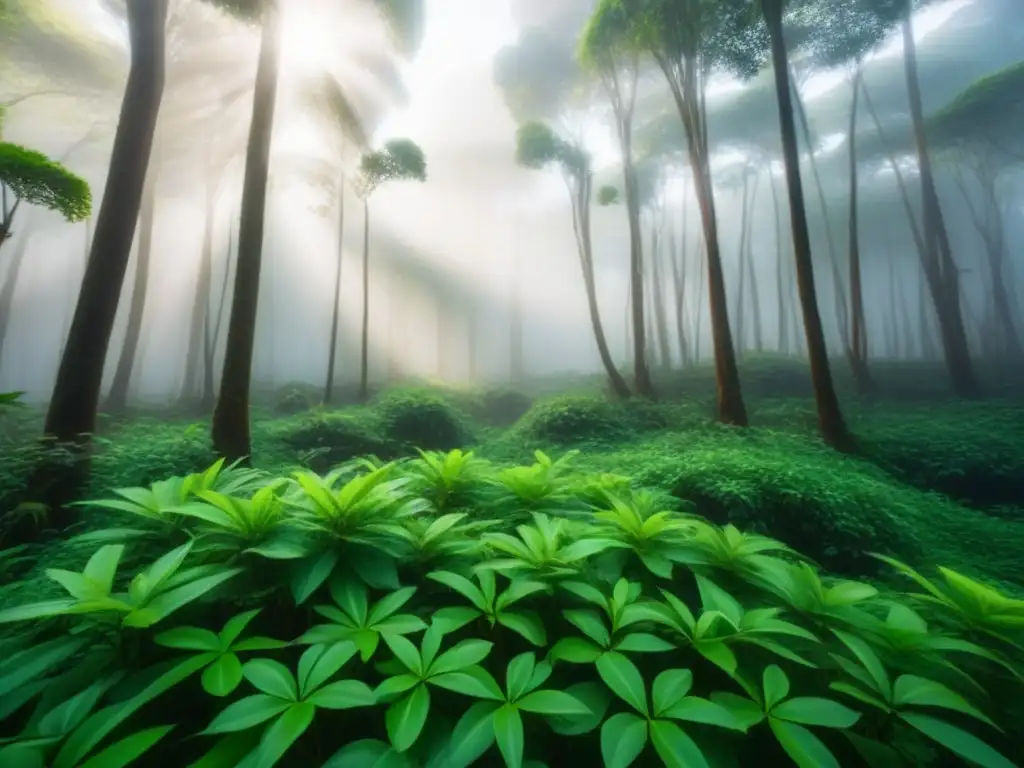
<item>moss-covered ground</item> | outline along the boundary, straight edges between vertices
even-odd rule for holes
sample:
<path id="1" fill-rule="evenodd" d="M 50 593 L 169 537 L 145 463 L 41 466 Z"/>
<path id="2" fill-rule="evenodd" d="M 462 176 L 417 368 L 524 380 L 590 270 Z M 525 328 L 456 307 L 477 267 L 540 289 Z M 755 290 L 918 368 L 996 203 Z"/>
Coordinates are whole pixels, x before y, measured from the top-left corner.
<path id="1" fill-rule="evenodd" d="M 630 476 L 636 484 L 669 492 L 715 522 L 729 521 L 779 538 L 838 574 L 869 575 L 874 563 L 864 552 L 881 549 L 919 566 L 941 564 L 1020 592 L 1024 586 L 1024 407 L 1006 392 L 976 403 L 959 403 L 936 397 L 910 398 L 915 366 L 894 367 L 879 398 L 869 403 L 846 398 L 846 413 L 860 445 L 857 456 L 841 456 L 823 446 L 816 435 L 813 404 L 800 374 L 777 362 L 761 361 L 745 370 L 752 429 L 741 430 L 719 426 L 712 419 L 710 370 L 698 369 L 662 388 L 663 401 L 612 403 L 591 380 L 535 382 L 527 395 L 506 391 L 470 391 L 417 386 L 386 391 L 368 405 L 325 409 L 308 405 L 316 396 L 296 384 L 268 396 L 254 415 L 254 464 L 277 473 L 304 466 L 320 471 L 354 456 L 401 457 L 422 449 L 474 448 L 480 456 L 503 461 L 529 461 L 537 448 L 554 455 L 578 449 L 574 463 L 581 469 Z M 105 420 L 95 457 L 91 496 L 204 469 L 211 461 L 207 424 L 165 411 Z M 0 510 L 30 509 L 34 491 L 26 487 L 27 470 L 39 450 L 30 439 L 38 427 L 38 414 L 27 412 L 4 418 L 5 449 L 0 457 Z"/>

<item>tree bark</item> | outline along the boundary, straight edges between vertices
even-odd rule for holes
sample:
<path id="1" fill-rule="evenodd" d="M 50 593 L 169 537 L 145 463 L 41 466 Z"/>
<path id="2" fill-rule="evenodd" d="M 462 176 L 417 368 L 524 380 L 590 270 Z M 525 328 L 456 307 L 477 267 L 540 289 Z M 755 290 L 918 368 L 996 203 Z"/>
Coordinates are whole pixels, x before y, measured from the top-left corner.
<path id="1" fill-rule="evenodd" d="M 753 255 L 753 221 L 760 181 L 760 174 L 755 177 L 749 203 L 749 212 L 747 226 L 746 249 L 746 262 L 750 291 L 750 300 L 754 350 L 759 353 L 763 352 L 764 346 L 761 313 L 760 295 Z"/>
<path id="2" fill-rule="evenodd" d="M 335 275 L 335 281 L 326 378 L 323 400 L 324 405 L 328 405 L 332 403 L 336 360 L 342 278 L 342 267 L 344 247 L 344 231 L 345 197 L 346 188 L 344 172 L 340 180 L 339 196 L 337 261 Z"/>
<path id="3" fill-rule="evenodd" d="M 665 303 L 664 285 L 661 260 L 662 256 L 662 250 L 658 235 L 657 224 L 653 224 L 652 229 L 651 258 L 651 287 L 652 307 L 657 346 L 659 358 L 659 367 L 664 371 L 670 370 L 672 366 L 672 358 L 670 346 L 667 309 Z"/>
<path id="4" fill-rule="evenodd" d="M 204 373 L 202 394 L 200 406 L 203 413 L 209 413 L 214 409 L 216 402 L 216 390 L 214 372 L 215 355 L 223 327 L 223 317 L 227 301 L 228 289 L 233 261 L 232 257 L 234 250 L 234 227 L 238 217 L 232 216 L 230 220 L 227 249 L 225 259 L 224 271 L 214 321 L 210 322 L 212 306 L 206 311 L 206 322 L 204 330 Z M 213 300 L 211 295 L 207 300 Z"/>
<path id="5" fill-rule="evenodd" d="M 832 379 L 826 344 L 816 297 L 811 249 L 799 164 L 799 154 L 793 113 L 792 92 L 789 76 L 788 58 L 783 33 L 781 0 L 762 0 L 762 7 L 770 38 L 782 143 L 788 187 L 797 281 L 802 311 L 820 432 L 826 443 L 838 450 L 849 451 L 853 446 L 853 439 L 846 427 Z"/>
<path id="6" fill-rule="evenodd" d="M 772 198 L 775 227 L 776 267 L 777 334 L 778 352 L 788 356 L 789 352 L 784 284 L 785 279 L 782 240 L 781 215 L 777 188 L 770 165 L 768 169 Z"/>
<path id="7" fill-rule="evenodd" d="M 106 357 L 136 229 L 164 86 L 167 0 L 129 0 L 127 7 L 131 64 L 111 157 L 110 169 L 96 222 L 95 232 L 67 342 L 61 360 L 44 427 L 44 434 L 61 442 L 88 443 L 94 431 Z"/>
<path id="8" fill-rule="evenodd" d="M 135 273 L 125 336 L 110 390 L 105 404 L 108 411 L 116 413 L 124 411 L 127 405 L 131 380 L 136 364 L 143 325 L 152 259 L 152 250 L 155 219 L 157 178 L 159 174 L 159 166 L 154 162 L 148 175 L 144 189 L 140 213 Z"/>
<path id="9" fill-rule="evenodd" d="M 189 339 L 185 365 L 185 377 L 180 399 L 187 402 L 196 400 L 201 391 L 203 372 L 199 367 L 207 361 L 204 352 L 205 335 L 208 323 L 213 264 L 213 235 L 215 220 L 215 194 L 208 164 L 206 191 L 204 209 L 204 224 L 199 267 L 191 312 Z"/>
<path id="10" fill-rule="evenodd" d="M 904 65 L 922 193 L 923 213 L 923 227 L 928 257 L 925 274 L 935 307 L 945 359 L 953 390 L 958 397 L 972 398 L 980 395 L 980 387 L 974 371 L 960 306 L 959 272 L 953 258 L 934 178 L 925 132 L 925 126 L 912 21 L 912 7 L 909 3 L 901 26 L 904 50 Z"/>
<path id="11" fill-rule="evenodd" d="M 870 394 L 874 388 L 868 361 L 868 341 L 863 296 L 860 257 L 858 190 L 858 172 L 856 138 L 857 116 L 859 104 L 861 65 L 858 61 L 852 81 L 852 97 L 848 131 L 849 219 L 848 262 L 850 290 L 850 342 L 846 350 L 856 388 L 860 395 Z"/>
<path id="12" fill-rule="evenodd" d="M 746 346 L 747 337 L 745 320 L 746 288 L 747 271 L 746 266 L 746 244 L 748 228 L 747 227 L 749 215 L 749 177 L 744 173 L 742 194 L 741 213 L 741 226 L 738 250 L 736 306 L 735 313 L 736 331 L 735 335 L 736 343 L 736 355 L 738 360 L 742 361 Z"/>
<path id="13" fill-rule="evenodd" d="M 368 350 L 369 338 L 368 334 L 369 312 L 369 247 L 370 225 L 368 198 L 364 196 L 364 236 L 362 262 L 362 308 L 359 397 L 360 402 L 366 402 L 368 398 Z"/>
<path id="14" fill-rule="evenodd" d="M 247 147 L 240 214 L 238 251 L 234 290 L 219 394 L 213 416 L 212 433 L 214 452 L 230 461 L 248 459 L 252 450 L 249 414 L 250 392 L 259 298 L 268 187 L 270 150 L 277 94 L 280 39 L 280 11 L 276 0 L 268 0 L 263 10 L 261 42 L 256 74 L 254 102 Z"/>

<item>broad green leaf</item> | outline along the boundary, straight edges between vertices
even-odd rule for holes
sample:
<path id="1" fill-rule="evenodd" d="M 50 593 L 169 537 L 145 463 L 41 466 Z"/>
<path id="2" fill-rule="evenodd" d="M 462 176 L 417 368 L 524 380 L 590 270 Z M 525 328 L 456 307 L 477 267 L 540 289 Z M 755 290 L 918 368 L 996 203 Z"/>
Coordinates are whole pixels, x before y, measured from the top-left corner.
<path id="1" fill-rule="evenodd" d="M 536 656 L 532 653 L 524 653 L 515 657 L 508 663 L 506 671 L 506 687 L 510 701 L 516 701 L 526 690 L 532 676 L 536 663 Z"/>
<path id="2" fill-rule="evenodd" d="M 900 713 L 899 717 L 918 731 L 957 755 L 982 768 L 1014 768 L 1015 764 L 984 742 L 972 734 L 958 727 L 927 715 L 916 713 Z"/>
<path id="3" fill-rule="evenodd" d="M 299 664 L 299 689 L 301 696 L 306 697 L 321 686 L 344 666 L 356 654 L 358 649 L 354 643 L 348 642 L 341 642 L 325 646 L 312 646 L 301 656 Z"/>
<path id="4" fill-rule="evenodd" d="M 366 626 L 368 614 L 368 598 L 366 586 L 357 580 L 346 575 L 332 579 L 329 586 L 330 594 L 337 605 L 354 621 L 357 626 Z"/>
<path id="5" fill-rule="evenodd" d="M 790 688 L 790 684 L 788 678 L 780 667 L 776 665 L 770 665 L 764 670 L 763 677 L 763 684 L 765 701 L 764 704 L 765 710 L 770 711 L 778 703 L 784 699 L 788 695 Z"/>
<path id="6" fill-rule="evenodd" d="M 153 639 L 157 644 L 166 647 L 186 650 L 203 651 L 220 651 L 222 647 L 221 639 L 214 633 L 206 629 L 194 627 L 178 627 L 160 633 Z"/>
<path id="7" fill-rule="evenodd" d="M 46 768 L 44 753 L 39 749 L 19 744 L 12 744 L 7 746 L 0 747 L 0 765 L 9 766 L 13 768 Z"/>
<path id="8" fill-rule="evenodd" d="M 28 682 L 49 673 L 79 651 L 89 642 L 88 638 L 64 635 L 38 644 L 12 654 L 0 660 L 0 690 L 9 695 Z"/>
<path id="9" fill-rule="evenodd" d="M 854 635 L 839 630 L 833 629 L 833 633 L 852 651 L 869 675 L 878 693 L 887 702 L 892 700 L 892 688 L 883 664 L 877 655 L 865 641 Z"/>
<path id="10" fill-rule="evenodd" d="M 219 739 L 216 745 L 197 760 L 189 764 L 188 768 L 222 768 L 241 765 L 246 757 L 257 746 L 259 739 L 259 731 L 253 730 L 231 733 Z"/>
<path id="11" fill-rule="evenodd" d="M 516 702 L 516 706 L 521 710 L 538 714 L 552 716 L 585 716 L 591 714 L 590 709 L 570 694 L 562 691 L 552 690 L 540 690 L 527 694 Z"/>
<path id="12" fill-rule="evenodd" d="M 391 698 L 410 690 L 421 682 L 418 676 L 410 674 L 401 674 L 387 678 L 378 685 L 374 692 L 375 699 L 379 701 L 386 701 Z"/>
<path id="13" fill-rule="evenodd" d="M 582 734 L 591 732 L 600 725 L 612 699 L 611 695 L 603 684 L 595 681 L 590 681 L 569 686 L 565 692 L 582 703 L 589 709 L 589 713 L 581 716 L 557 716 L 549 717 L 547 721 L 554 732 L 565 736 Z"/>
<path id="14" fill-rule="evenodd" d="M 236 615 L 226 622 L 220 634 L 220 639 L 224 643 L 225 647 L 230 648 L 253 619 L 260 613 L 260 609 L 254 609 Z"/>
<path id="15" fill-rule="evenodd" d="M 494 713 L 492 721 L 496 740 L 500 751 L 505 761 L 507 768 L 521 768 L 522 764 L 524 747 L 524 729 L 520 713 L 513 705 L 506 705 L 501 707 Z"/>
<path id="16" fill-rule="evenodd" d="M 394 591 L 387 595 L 375 604 L 371 611 L 367 620 L 367 626 L 374 626 L 393 615 L 405 605 L 412 597 L 416 591 L 416 587 L 408 587 Z"/>
<path id="17" fill-rule="evenodd" d="M 123 553 L 124 547 L 120 545 L 108 545 L 100 548 L 89 558 L 82 575 L 94 583 L 101 594 L 109 595 L 113 588 L 113 584 L 120 559 Z"/>
<path id="18" fill-rule="evenodd" d="M 549 653 L 549 657 L 554 661 L 562 661 L 579 664 L 587 664 L 595 662 L 605 651 L 584 638 L 576 637 L 569 637 L 558 640 Z"/>
<path id="19" fill-rule="evenodd" d="M 726 692 L 713 692 L 710 697 L 711 701 L 727 709 L 733 716 L 743 730 L 747 730 L 762 721 L 765 716 L 758 703 L 748 698 Z"/>
<path id="20" fill-rule="evenodd" d="M 495 700 L 499 701 L 504 700 L 504 696 L 496 681 L 482 667 L 469 667 L 457 672 L 445 673 L 431 676 L 428 680 L 430 684 L 439 686 L 460 694 L 476 698 Z"/>
<path id="21" fill-rule="evenodd" d="M 798 724 L 834 728 L 850 728 L 859 720 L 860 714 L 832 700 L 816 697 L 794 697 L 786 700 L 772 708 L 771 713 L 772 717 Z"/>
<path id="22" fill-rule="evenodd" d="M 628 768 L 642 752 L 646 744 L 648 735 L 646 720 L 631 713 L 620 713 L 609 718 L 601 727 L 601 750 L 605 768 Z"/>
<path id="23" fill-rule="evenodd" d="M 936 707 L 955 711 L 968 715 L 984 722 L 995 728 L 999 728 L 995 723 L 956 692 L 937 682 L 912 675 L 903 675 L 895 681 L 893 692 L 893 703 L 898 708 L 913 706 Z"/>
<path id="24" fill-rule="evenodd" d="M 276 764 L 287 751 L 305 732 L 313 721 L 316 709 L 312 704 L 305 702 L 293 703 L 279 718 L 274 721 L 264 734 L 255 752 L 256 757 L 255 764 L 259 768 L 270 768 Z"/>
<path id="25" fill-rule="evenodd" d="M 204 670 L 201 679 L 203 689 L 210 694 L 217 697 L 227 696 L 235 690 L 243 678 L 243 671 L 241 662 L 235 653 L 225 653 Z"/>
<path id="26" fill-rule="evenodd" d="M 650 738 L 655 750 L 667 768 L 709 768 L 709 765 L 698 745 L 676 724 L 665 720 L 652 720 L 650 724 Z"/>
<path id="27" fill-rule="evenodd" d="M 652 688 L 652 697 L 653 715 L 660 718 L 664 712 L 689 693 L 693 682 L 693 673 L 688 669 L 670 669 L 662 672 L 655 678 Z"/>
<path id="28" fill-rule="evenodd" d="M 241 567 L 221 570 L 211 575 L 200 578 L 161 593 L 147 602 L 143 608 L 127 615 L 122 622 L 124 626 L 145 628 L 157 623 L 182 607 L 204 596 L 221 584 L 242 572 Z"/>
<path id="29" fill-rule="evenodd" d="M 615 694 L 641 714 L 646 716 L 648 712 L 646 698 L 646 693 L 643 679 L 639 671 L 628 658 L 616 652 L 608 652 L 600 657 L 596 662 L 596 668 L 601 678 Z"/>
<path id="30" fill-rule="evenodd" d="M 468 579 L 463 576 L 447 571 L 435 571 L 427 574 L 427 578 L 437 582 L 443 584 L 467 599 L 478 609 L 483 612 L 487 612 L 490 606 L 479 588 Z"/>
<path id="31" fill-rule="evenodd" d="M 515 632 L 535 646 L 542 647 L 548 643 L 545 629 L 541 619 L 537 614 L 531 611 L 507 611 L 496 614 L 497 623 Z"/>
<path id="32" fill-rule="evenodd" d="M 439 656 L 430 667 L 430 674 L 439 674 L 457 671 L 478 664 L 487 657 L 493 647 L 493 643 L 487 641 L 471 639 L 460 642 Z"/>
<path id="33" fill-rule="evenodd" d="M 243 665 L 243 675 L 252 685 L 265 694 L 289 701 L 296 701 L 298 697 L 298 689 L 295 678 L 289 670 L 282 663 L 269 659 L 255 659 L 247 662 Z"/>
<path id="34" fill-rule="evenodd" d="M 467 710 L 455 725 L 450 740 L 448 754 L 448 761 L 453 768 L 464 768 L 477 760 L 488 750 L 495 740 L 493 717 L 501 705 L 495 702 L 483 701 L 474 704 Z"/>
<path id="35" fill-rule="evenodd" d="M 430 694 L 426 685 L 420 683 L 408 695 L 390 705 L 386 712 L 386 728 L 393 747 L 400 752 L 404 752 L 411 748 L 420 735 L 425 724 L 430 706 Z"/>
<path id="36" fill-rule="evenodd" d="M 208 735 L 233 732 L 247 729 L 265 722 L 281 713 L 289 707 L 289 702 L 283 699 L 263 694 L 258 694 L 244 698 L 231 704 L 218 714 L 211 723 L 202 733 Z"/>
<path id="37" fill-rule="evenodd" d="M 872 695 L 863 691 L 855 686 L 847 683 L 839 682 L 829 684 L 829 688 L 837 692 L 843 693 L 871 706 L 886 712 L 890 711 L 889 705 Z"/>
<path id="38" fill-rule="evenodd" d="M 674 720 L 707 724 L 729 729 L 743 731 L 744 727 L 736 717 L 731 710 L 715 702 L 697 697 L 688 696 L 681 699 L 662 712 L 661 717 Z"/>
<path id="39" fill-rule="evenodd" d="M 108 747 L 84 763 L 80 768 L 123 768 L 131 764 L 151 748 L 172 730 L 174 726 L 159 726 L 140 731 L 124 738 Z"/>
<path id="40" fill-rule="evenodd" d="M 43 737 L 53 736 L 62 737 L 69 733 L 86 718 L 109 688 L 121 679 L 122 673 L 99 680 L 61 703 L 46 713 L 38 722 L 34 730 L 36 735 Z"/>
<path id="41" fill-rule="evenodd" d="M 838 761 L 823 742 L 809 730 L 803 726 L 770 717 L 769 724 L 778 742 L 799 768 L 840 768 Z"/>
<path id="42" fill-rule="evenodd" d="M 390 744 L 372 739 L 364 739 L 346 745 L 339 749 L 321 768 L 413 768 L 414 764 L 407 755 L 395 751 Z"/>
<path id="43" fill-rule="evenodd" d="M 609 647 L 611 640 L 611 636 L 601 616 L 593 610 L 585 609 L 563 610 L 563 616 L 591 640 L 602 647 Z"/>
<path id="44" fill-rule="evenodd" d="M 424 671 L 420 656 L 419 650 L 415 647 L 411 641 L 400 635 L 393 635 L 387 634 L 382 636 L 384 640 L 398 661 L 413 673 L 418 676 L 422 675 Z"/>
<path id="45" fill-rule="evenodd" d="M 377 703 L 373 692 L 364 682 L 353 680 L 343 680 L 325 685 L 314 692 L 305 700 L 315 706 L 335 710 L 371 706 Z"/>
<path id="46" fill-rule="evenodd" d="M 77 605 L 77 600 L 65 598 L 34 603 L 10 608 L 0 611 L 0 624 L 32 620 L 65 614 Z"/>
<path id="47" fill-rule="evenodd" d="M 615 646 L 615 650 L 622 652 L 631 652 L 654 653 L 675 650 L 676 646 L 672 643 L 658 636 L 648 633 L 641 633 L 637 632 L 625 635 Z"/>
<path id="48" fill-rule="evenodd" d="M 482 615 L 478 609 L 462 606 L 451 606 L 442 608 L 435 612 L 431 618 L 431 624 L 441 627 L 445 634 L 454 632 L 478 618 Z"/>
<path id="49" fill-rule="evenodd" d="M 291 585 L 293 597 L 297 605 L 301 605 L 328 579 L 338 563 L 340 553 L 334 549 L 329 549 L 319 554 L 301 561 L 297 563 L 295 573 Z"/>

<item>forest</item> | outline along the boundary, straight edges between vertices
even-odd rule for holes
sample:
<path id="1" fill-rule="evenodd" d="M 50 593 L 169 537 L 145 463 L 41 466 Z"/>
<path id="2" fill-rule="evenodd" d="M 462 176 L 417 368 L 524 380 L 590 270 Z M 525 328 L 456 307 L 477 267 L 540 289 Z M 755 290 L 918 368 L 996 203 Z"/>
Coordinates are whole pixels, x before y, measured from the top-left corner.
<path id="1" fill-rule="evenodd" d="M 7 768 L 237 767 L 410 768 L 553 768 L 562 764 L 728 768 L 752 765 L 1012 768 L 1024 762 L 1024 7 L 1020 0 L 0 0 L 0 766 Z"/>

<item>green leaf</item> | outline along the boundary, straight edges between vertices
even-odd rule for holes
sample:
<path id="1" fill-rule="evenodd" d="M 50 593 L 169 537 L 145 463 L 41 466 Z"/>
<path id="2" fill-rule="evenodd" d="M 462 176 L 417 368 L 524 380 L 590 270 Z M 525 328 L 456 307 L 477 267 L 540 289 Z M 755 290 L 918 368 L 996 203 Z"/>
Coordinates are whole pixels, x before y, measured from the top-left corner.
<path id="1" fill-rule="evenodd" d="M 427 574 L 427 578 L 442 584 L 463 596 L 482 612 L 487 612 L 490 607 L 479 588 L 468 579 L 460 575 L 446 571 L 435 571 Z"/>
<path id="2" fill-rule="evenodd" d="M 255 751 L 256 759 L 255 763 L 258 768 L 270 768 L 278 762 L 285 753 L 305 732 L 313 721 L 316 709 L 312 704 L 305 702 L 293 703 L 267 730 Z"/>
<path id="3" fill-rule="evenodd" d="M 457 671 L 477 664 L 487 657 L 493 647 L 493 643 L 486 641 L 473 639 L 460 642 L 439 656 L 430 667 L 429 673 L 433 675 Z"/>
<path id="4" fill-rule="evenodd" d="M 957 755 L 982 768 L 1014 768 L 1015 764 L 987 744 L 970 733 L 955 726 L 927 715 L 915 713 L 899 713 L 899 717 L 915 729 Z"/>
<path id="5" fill-rule="evenodd" d="M 231 704 L 218 714 L 211 723 L 202 733 L 208 735 L 233 732 L 247 729 L 263 723 L 285 711 L 289 706 L 289 702 L 283 699 L 263 694 L 258 694 L 241 699 Z"/>
<path id="6" fill-rule="evenodd" d="M 430 706 L 430 694 L 426 685 L 420 684 L 413 689 L 410 693 L 398 701 L 390 705 L 386 712 L 386 728 L 393 747 L 400 752 L 404 752 L 411 748 L 418 738 L 425 724 Z"/>
<path id="7" fill-rule="evenodd" d="M 876 692 L 887 702 L 892 700 L 892 688 L 883 664 L 876 654 L 866 642 L 857 636 L 836 629 L 832 629 L 833 633 L 852 651 L 869 675 L 876 688 Z"/>
<path id="8" fill-rule="evenodd" d="M 591 714 L 590 709 L 584 704 L 566 692 L 554 690 L 540 690 L 527 694 L 516 702 L 516 706 L 521 710 L 538 714 L 552 716 L 585 716 Z"/>
<path id="9" fill-rule="evenodd" d="M 515 632 L 535 646 L 542 647 L 548 643 L 545 629 L 541 619 L 537 614 L 531 611 L 509 611 L 496 614 L 497 623 Z"/>
<path id="10" fill-rule="evenodd" d="M 771 709 L 771 717 L 805 725 L 835 728 L 850 728 L 859 720 L 860 714 L 832 700 L 816 697 L 796 697 L 784 701 Z"/>
<path id="11" fill-rule="evenodd" d="M 174 726 L 159 726 L 140 731 L 124 738 L 108 747 L 84 763 L 80 768 L 122 768 L 129 765 L 151 748 L 172 730 Z"/>
<path id="12" fill-rule="evenodd" d="M 157 623 L 182 607 L 204 596 L 221 584 L 243 572 L 241 568 L 224 569 L 212 575 L 197 579 L 162 593 L 148 601 L 142 609 L 134 611 L 126 616 L 122 622 L 124 626 L 140 628 L 145 628 Z"/>
<path id="13" fill-rule="evenodd" d="M 321 768 L 413 768 L 413 764 L 407 755 L 395 751 L 390 744 L 372 739 L 364 739 L 346 745 L 339 749 Z"/>
<path id="14" fill-rule="evenodd" d="M 17 606 L 0 611 L 0 624 L 26 621 L 60 615 L 67 613 L 77 605 L 77 601 L 65 598 L 34 603 L 21 606 Z"/>
<path id="15" fill-rule="evenodd" d="M 692 687 L 693 675 L 690 669 L 670 669 L 662 672 L 655 678 L 652 688 L 653 715 L 660 718 L 663 713 L 681 699 L 686 696 Z"/>
<path id="16" fill-rule="evenodd" d="M 394 591 L 387 595 L 377 602 L 372 609 L 366 622 L 368 626 L 374 626 L 390 617 L 403 607 L 412 597 L 416 591 L 416 587 L 408 587 Z"/>
<path id="17" fill-rule="evenodd" d="M 358 649 L 354 643 L 348 642 L 340 642 L 325 646 L 312 646 L 301 656 L 299 664 L 299 689 L 301 697 L 306 697 L 321 686 L 344 666 L 356 654 Z"/>
<path id="18" fill-rule="evenodd" d="M 646 692 L 643 679 L 639 671 L 628 658 L 616 652 L 607 652 L 596 661 L 596 668 L 601 678 L 613 692 L 642 715 L 647 716 Z"/>
<path id="19" fill-rule="evenodd" d="M 225 766 L 240 766 L 246 757 L 257 746 L 260 733 L 254 729 L 230 734 L 218 740 L 217 744 L 199 759 L 191 763 L 187 768 L 225 768 Z"/>
<path id="20" fill-rule="evenodd" d="M 113 584 L 120 559 L 124 549 L 123 545 L 107 545 L 99 549 L 91 556 L 86 565 L 82 575 L 94 583 L 100 594 L 109 595 L 113 588 Z"/>
<path id="21" fill-rule="evenodd" d="M 99 680 L 47 712 L 38 722 L 34 729 L 37 735 L 43 737 L 62 737 L 69 733 L 84 720 L 111 686 L 120 680 L 121 674 L 115 675 Z"/>
<path id="22" fill-rule="evenodd" d="M 410 674 L 401 674 L 387 678 L 378 685 L 374 692 L 375 698 L 379 701 L 386 701 L 393 697 L 410 690 L 422 681 L 418 676 Z"/>
<path id="23" fill-rule="evenodd" d="M 554 661 L 562 661 L 579 664 L 587 664 L 595 662 L 605 651 L 584 638 L 576 637 L 569 637 L 558 640 L 549 653 L 549 657 Z"/>
<path id="24" fill-rule="evenodd" d="M 431 618 L 432 625 L 440 627 L 445 634 L 454 632 L 478 618 L 482 615 L 478 609 L 462 606 L 451 606 L 442 608 L 436 611 Z"/>
<path id="25" fill-rule="evenodd" d="M 667 768 L 709 768 L 709 765 L 698 745 L 676 724 L 665 720 L 652 720 L 650 724 L 650 739 L 658 755 Z"/>
<path id="26" fill-rule="evenodd" d="M 605 686 L 595 681 L 589 681 L 570 686 L 565 692 L 580 702 L 589 709 L 589 713 L 581 716 L 556 716 L 548 718 L 548 725 L 558 734 L 567 736 L 578 735 L 591 732 L 601 724 L 612 698 Z"/>
<path id="27" fill-rule="evenodd" d="M 432 676 L 428 679 L 430 684 L 439 686 L 462 695 L 478 698 L 502 701 L 504 696 L 495 680 L 482 667 L 470 667 L 460 671 Z"/>
<path id="28" fill-rule="evenodd" d="M 424 672 L 419 651 L 409 640 L 401 635 L 382 635 L 383 639 L 399 662 L 417 676 L 421 676 Z"/>
<path id="29" fill-rule="evenodd" d="M 342 680 L 321 687 L 305 700 L 315 706 L 335 710 L 371 706 L 377 702 L 372 690 L 364 682 L 353 680 Z"/>
<path id="30" fill-rule="evenodd" d="M 710 695 L 711 701 L 727 709 L 733 716 L 744 731 L 761 722 L 765 716 L 758 703 L 750 699 L 727 692 L 715 692 Z"/>
<path id="31" fill-rule="evenodd" d="M 901 708 L 908 706 L 938 707 L 955 711 L 968 715 L 984 722 L 995 728 L 999 728 L 989 718 L 954 691 L 937 682 L 912 675 L 903 675 L 895 681 L 893 692 L 893 702 L 896 707 Z"/>
<path id="32" fill-rule="evenodd" d="M 536 658 L 534 654 L 527 652 L 514 657 L 508 664 L 506 670 L 506 685 L 509 701 L 515 701 L 526 691 L 536 665 Z"/>
<path id="33" fill-rule="evenodd" d="M 674 644 L 658 636 L 648 633 L 631 633 L 626 635 L 615 645 L 614 649 L 621 652 L 638 652 L 651 653 L 671 651 L 677 649 Z"/>
<path id="34" fill-rule="evenodd" d="M 479 759 L 495 741 L 495 733 L 493 719 L 495 713 L 501 705 L 491 701 L 482 701 L 474 704 L 467 710 L 455 725 L 449 742 L 448 761 L 452 768 L 464 768 Z"/>
<path id="35" fill-rule="evenodd" d="M 715 702 L 697 697 L 688 696 L 681 699 L 665 710 L 660 716 L 669 719 L 713 725 L 724 728 L 741 731 L 746 730 L 731 710 Z"/>
<path id="36" fill-rule="evenodd" d="M 834 682 L 829 685 L 830 689 L 840 693 L 843 693 L 871 706 L 886 712 L 890 711 L 889 705 L 872 695 L 867 693 L 852 685 L 841 682 Z"/>
<path id="37" fill-rule="evenodd" d="M 790 684 L 788 678 L 780 667 L 776 665 L 770 665 L 764 670 L 763 677 L 763 684 L 765 701 L 764 706 L 766 711 L 770 711 L 778 703 L 784 699 L 788 695 L 790 688 Z"/>
<path id="38" fill-rule="evenodd" d="M 194 627 L 179 627 L 157 634 L 154 640 L 157 644 L 166 647 L 186 650 L 203 651 L 220 651 L 222 647 L 221 639 L 214 633 L 206 629 Z"/>
<path id="39" fill-rule="evenodd" d="M 246 679 L 259 690 L 268 695 L 294 702 L 298 699 L 298 689 L 294 676 L 282 663 L 269 659 L 255 659 L 247 662 L 243 667 L 243 674 Z"/>
<path id="40" fill-rule="evenodd" d="M 586 636 L 600 646 L 606 648 L 611 644 L 611 637 L 601 616 L 594 611 L 586 609 L 563 610 L 563 616 Z"/>
<path id="41" fill-rule="evenodd" d="M 505 761 L 507 768 L 521 768 L 522 764 L 524 748 L 524 730 L 520 712 L 512 705 L 507 704 L 498 709 L 493 716 L 493 724 L 495 736 L 499 749 Z"/>
<path id="42" fill-rule="evenodd" d="M 803 726 L 770 717 L 769 724 L 778 742 L 799 768 L 840 768 L 840 764 L 824 743 L 810 731 Z"/>
<path id="43" fill-rule="evenodd" d="M 79 651 L 89 642 L 88 638 L 64 635 L 17 652 L 0 660 L 0 690 L 6 693 L 15 691 L 28 682 L 56 669 L 61 664 Z"/>
<path id="44" fill-rule="evenodd" d="M 331 597 L 339 607 L 360 627 L 373 623 L 367 621 L 368 613 L 368 597 L 365 585 L 347 575 L 332 579 L 330 589 Z"/>
<path id="45" fill-rule="evenodd" d="M 9 766 L 13 768 L 46 768 L 44 753 L 38 749 L 19 744 L 12 744 L 0 748 L 0 765 Z"/>
<path id="46" fill-rule="evenodd" d="M 293 597 L 297 605 L 301 605 L 328 579 L 334 570 L 339 560 L 339 552 L 333 548 L 314 556 L 303 560 L 298 563 L 291 585 Z"/>
<path id="47" fill-rule="evenodd" d="M 608 719 L 601 728 L 601 750 L 605 768 L 628 768 L 642 752 L 646 744 L 648 735 L 646 720 L 629 713 L 620 713 Z"/>
<path id="48" fill-rule="evenodd" d="M 254 609 L 236 615 L 226 622 L 220 634 L 220 639 L 226 648 L 230 648 L 253 619 L 260 613 L 260 609 Z"/>
<path id="49" fill-rule="evenodd" d="M 233 692 L 241 682 L 243 675 L 242 665 L 236 653 L 227 653 L 220 656 L 209 666 L 203 672 L 201 680 L 203 689 L 211 695 L 218 697 L 226 696 Z"/>

